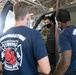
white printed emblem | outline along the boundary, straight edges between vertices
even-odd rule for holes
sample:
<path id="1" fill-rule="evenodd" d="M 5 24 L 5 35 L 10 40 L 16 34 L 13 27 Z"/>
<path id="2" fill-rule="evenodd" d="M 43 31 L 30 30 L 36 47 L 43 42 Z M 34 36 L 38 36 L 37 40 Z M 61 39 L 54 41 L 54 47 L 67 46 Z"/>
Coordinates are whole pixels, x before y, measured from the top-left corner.
<path id="1" fill-rule="evenodd" d="M 18 70 L 19 68 L 22 64 L 22 55 L 23 57 L 22 50 L 22 45 L 20 43 L 18 46 L 18 41 L 16 40 L 6 40 L 8 41 L 3 41 L 1 44 L 3 45 L 0 47 L 1 51 L 1 56 L 2 64 L 3 64 L 5 69 L 9 71 Z"/>
<path id="2" fill-rule="evenodd" d="M 76 35 L 76 29 L 73 30 L 73 35 Z"/>

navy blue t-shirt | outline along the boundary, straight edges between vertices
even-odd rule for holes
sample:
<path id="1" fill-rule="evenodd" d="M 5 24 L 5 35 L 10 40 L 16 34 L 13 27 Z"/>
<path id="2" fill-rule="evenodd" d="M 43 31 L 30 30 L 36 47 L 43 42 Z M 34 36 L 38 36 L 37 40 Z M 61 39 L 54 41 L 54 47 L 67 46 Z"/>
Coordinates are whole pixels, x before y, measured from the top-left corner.
<path id="1" fill-rule="evenodd" d="M 58 40 L 59 52 L 62 52 L 68 50 L 72 50 L 72 55 L 71 62 L 70 66 L 68 70 L 71 71 L 76 71 L 76 26 L 69 26 L 63 30 L 59 35 Z"/>
<path id="2" fill-rule="evenodd" d="M 3 71 L 3 75 L 33 75 L 38 72 L 37 67 L 37 63 L 38 65 L 37 61 L 46 56 L 47 56 L 47 52 L 43 41 L 41 36 L 39 32 L 35 30 L 28 28 L 24 26 L 18 26 L 20 27 L 15 27 L 11 28 L 6 32 L 0 36 L 0 56 L 1 54 L 0 59 L 1 62 L 2 60 Z"/>

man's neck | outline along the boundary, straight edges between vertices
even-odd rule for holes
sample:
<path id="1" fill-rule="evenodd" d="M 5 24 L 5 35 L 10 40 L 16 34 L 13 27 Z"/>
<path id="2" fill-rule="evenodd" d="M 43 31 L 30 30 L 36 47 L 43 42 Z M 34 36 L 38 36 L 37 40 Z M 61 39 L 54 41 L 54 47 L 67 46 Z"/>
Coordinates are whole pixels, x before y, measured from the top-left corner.
<path id="1" fill-rule="evenodd" d="M 22 26 L 27 26 L 27 22 L 21 21 L 17 21 L 16 20 L 15 27 Z"/>
<path id="2" fill-rule="evenodd" d="M 71 21 L 69 21 L 65 24 L 68 26 L 72 25 Z"/>
<path id="3" fill-rule="evenodd" d="M 64 29 L 69 26 L 72 25 L 71 21 L 67 21 L 66 23 L 62 23 L 63 25 L 62 29 Z"/>

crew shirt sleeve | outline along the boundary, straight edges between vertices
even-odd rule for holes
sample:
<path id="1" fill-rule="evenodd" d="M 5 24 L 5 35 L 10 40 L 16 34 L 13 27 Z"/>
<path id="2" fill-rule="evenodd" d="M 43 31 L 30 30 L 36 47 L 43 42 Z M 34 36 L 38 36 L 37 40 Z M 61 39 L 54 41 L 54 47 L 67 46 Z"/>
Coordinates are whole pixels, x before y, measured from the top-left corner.
<path id="1" fill-rule="evenodd" d="M 48 56 L 48 54 L 46 48 L 44 44 L 44 42 L 42 38 L 40 33 L 38 31 L 36 34 L 36 38 L 34 40 L 34 55 L 37 61 L 40 60 L 40 59 L 46 57 L 44 56 Z"/>
<path id="2" fill-rule="evenodd" d="M 71 45 L 71 38 L 69 33 L 67 32 L 64 32 L 60 33 L 60 34 L 58 38 L 58 44 L 59 52 L 62 52 L 68 50 L 72 50 Z"/>

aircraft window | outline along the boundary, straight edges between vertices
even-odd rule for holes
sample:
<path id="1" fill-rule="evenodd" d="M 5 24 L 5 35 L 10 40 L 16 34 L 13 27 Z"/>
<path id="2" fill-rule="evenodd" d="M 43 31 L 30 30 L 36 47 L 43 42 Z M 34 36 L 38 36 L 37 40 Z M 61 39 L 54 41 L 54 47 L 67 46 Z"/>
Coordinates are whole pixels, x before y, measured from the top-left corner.
<path id="1" fill-rule="evenodd" d="M 0 26 L 1 26 L 1 14 L 0 14 Z M 1 27 L 0 27 L 1 28 Z M 1 30 L 1 29 L 0 30 Z"/>
<path id="2" fill-rule="evenodd" d="M 1 13 L 0 15 L 0 27 L 1 25 Z"/>
<path id="3" fill-rule="evenodd" d="M 33 24 L 34 20 L 33 19 L 29 19 L 31 20 L 28 22 L 27 28 L 28 27 L 32 29 L 33 29 Z"/>
<path id="4" fill-rule="evenodd" d="M 41 30 L 44 25 L 45 25 L 44 20 L 42 20 L 37 27 L 36 30 Z"/>
<path id="5" fill-rule="evenodd" d="M 3 31 L 3 33 L 9 29 L 10 28 L 14 26 L 15 24 L 14 13 L 13 12 L 9 10 L 9 11 L 6 17 L 5 23 L 5 27 Z"/>

